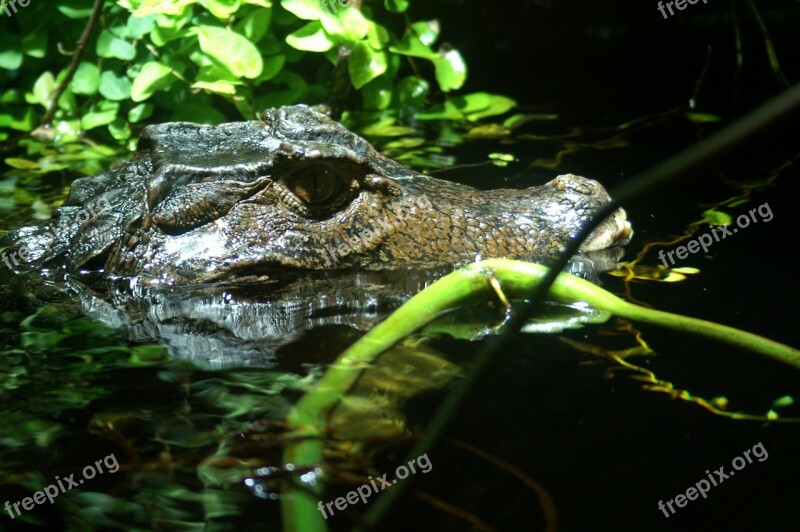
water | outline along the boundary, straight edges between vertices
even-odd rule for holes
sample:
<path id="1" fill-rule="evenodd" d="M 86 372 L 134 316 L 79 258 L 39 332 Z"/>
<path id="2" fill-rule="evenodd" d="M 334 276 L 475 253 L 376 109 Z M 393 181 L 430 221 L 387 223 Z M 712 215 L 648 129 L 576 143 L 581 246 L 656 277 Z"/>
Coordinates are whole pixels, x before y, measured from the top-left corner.
<path id="1" fill-rule="evenodd" d="M 572 346 L 555 335 L 520 335 L 464 407 L 440 450 L 430 453 L 431 472 L 415 474 L 416 490 L 458 509 L 443 511 L 412 496 L 391 516 L 389 529 L 464 530 L 466 513 L 498 530 L 544 529 L 544 514 L 530 479 L 550 494 L 562 530 L 795 529 L 800 522 L 796 501 L 800 434 L 797 424 L 733 419 L 711 413 L 668 385 L 708 401 L 725 396 L 729 411 L 800 418 L 799 406 L 772 406 L 777 399 L 796 396 L 800 379 L 794 370 L 714 342 L 648 325 L 636 326 L 655 355 L 627 360 L 654 373 L 659 382 L 574 347 L 576 341 L 604 352 L 637 346 L 632 333 L 615 320 L 563 333 Z M 274 352 L 276 366 L 217 369 L 168 358 L 161 348 L 124 342 L 116 332 L 86 319 L 68 321 L 52 312 L 20 324 L 27 313 L 3 315 L 5 351 L 0 390 L 0 503 L 21 501 L 58 476 L 64 477 L 112 454 L 120 461 L 119 472 L 105 471 L 77 489 L 0 523 L 7 530 L 40 524 L 52 529 L 133 528 L 181 529 L 192 523 L 214 529 L 279 529 L 278 492 L 282 473 L 279 420 L 325 366 L 398 302 L 378 308 L 364 296 L 364 307 L 354 307 L 352 293 L 339 307 L 329 304 L 314 327 L 302 326 Z M 483 188 L 538 185 L 566 171 L 599 179 L 610 189 L 710 133 L 780 89 L 767 68 L 754 21 L 745 18 L 746 70 L 733 82 L 726 8 L 693 6 L 670 21 L 662 21 L 654 5 L 574 7 L 521 3 L 518 8 L 476 6 L 448 19 L 455 44 L 473 55 L 472 87 L 511 94 L 529 111 L 560 114 L 559 121 L 532 121 L 510 140 L 471 140 L 445 150 L 463 164 L 483 162 L 492 151 L 513 153 L 519 160 L 506 168 L 482 167 L 438 174 Z M 757 184 L 748 203 L 728 210 L 734 217 L 767 201 L 775 219 L 756 223 L 678 264 L 701 269 L 680 283 L 633 281 L 628 288 L 635 299 L 660 309 L 726 323 L 797 347 L 800 343 L 792 307 L 800 295 L 791 266 L 799 238 L 793 223 L 798 184 L 797 149 L 796 121 L 690 175 L 688 181 L 624 205 L 636 232 L 624 258 L 631 260 L 644 244 L 678 234 L 712 205 L 741 193 L 742 184 Z M 705 59 L 705 42 L 715 45 L 712 64 L 700 94 L 701 111 L 721 115 L 720 123 L 695 124 L 676 112 L 623 132 L 613 128 L 638 117 L 660 115 L 687 103 Z M 789 78 L 797 79 L 796 23 L 766 12 Z M 447 390 L 418 395 L 399 408 L 410 431 L 421 432 Z M 733 460 L 747 452 L 752 461 L 696 500 L 665 505 L 722 467 L 730 474 Z M 438 335 L 430 344 L 454 364 L 468 364 L 479 343 Z M 372 473 L 391 472 L 405 462 L 410 441 L 389 440 L 374 457 Z M 364 505 L 358 502 L 327 522 L 335 529 L 347 529 Z M 345 478 L 322 498 L 329 501 L 362 483 Z M 603 287 L 621 295 L 626 287 L 619 277 L 603 276 Z M 482 306 L 469 319 L 490 321 L 497 315 Z M 557 168 L 546 167 L 559 150 L 573 146 Z M 641 264 L 657 267 L 658 259 L 652 251 Z M 460 441 L 493 458 L 481 457 Z M 188 341 L 184 350 L 201 349 Z"/>

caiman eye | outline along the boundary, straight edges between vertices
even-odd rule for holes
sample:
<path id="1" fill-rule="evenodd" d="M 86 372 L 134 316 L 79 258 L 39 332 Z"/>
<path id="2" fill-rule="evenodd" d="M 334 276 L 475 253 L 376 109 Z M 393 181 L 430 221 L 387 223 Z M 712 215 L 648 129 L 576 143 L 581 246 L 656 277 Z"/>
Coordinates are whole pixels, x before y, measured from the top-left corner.
<path id="1" fill-rule="evenodd" d="M 307 205 L 312 206 L 319 206 L 327 203 L 340 191 L 341 181 L 336 172 L 324 165 L 315 165 L 299 170 L 291 175 L 287 181 L 288 188 L 302 201 Z"/>

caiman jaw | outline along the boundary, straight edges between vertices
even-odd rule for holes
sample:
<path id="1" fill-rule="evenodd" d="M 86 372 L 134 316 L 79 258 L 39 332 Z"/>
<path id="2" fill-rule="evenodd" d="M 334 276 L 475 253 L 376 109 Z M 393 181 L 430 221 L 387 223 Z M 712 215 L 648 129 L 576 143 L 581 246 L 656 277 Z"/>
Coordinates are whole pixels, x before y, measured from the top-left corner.
<path id="1" fill-rule="evenodd" d="M 580 250 L 587 251 L 592 251 L 606 249 L 615 246 L 623 246 L 629 242 L 633 233 L 631 225 L 628 221 L 624 209 L 619 208 L 596 228 L 581 246 Z"/>

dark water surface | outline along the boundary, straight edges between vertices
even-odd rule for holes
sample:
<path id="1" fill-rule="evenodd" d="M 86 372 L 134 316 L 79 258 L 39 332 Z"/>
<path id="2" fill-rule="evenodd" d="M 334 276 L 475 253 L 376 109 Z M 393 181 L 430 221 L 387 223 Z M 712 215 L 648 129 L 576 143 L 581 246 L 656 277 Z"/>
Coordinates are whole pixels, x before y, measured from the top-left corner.
<path id="1" fill-rule="evenodd" d="M 536 493 L 519 478 L 533 479 L 552 497 L 560 530 L 795 530 L 799 529 L 800 424 L 730 419 L 670 394 L 651 390 L 616 363 L 576 350 L 556 335 L 520 334 L 460 413 L 440 450 L 430 454 L 431 472 L 417 475 L 416 492 L 428 495 L 428 503 L 412 495 L 401 504 L 383 530 L 467 530 L 470 525 L 452 514 L 471 514 L 495 530 L 542 530 L 546 524 Z M 142 349 L 134 352 L 113 332 L 84 319 L 64 324 L 59 317 L 42 316 L 20 327 L 19 316 L 4 314 L 3 332 L 8 351 L 0 373 L 0 503 L 22 501 L 41 486 L 113 454 L 121 469 L 98 475 L 84 486 L 13 519 L 0 517 L 0 529 L 16 530 L 40 525 L 50 529 L 279 530 L 280 516 L 275 469 L 281 463 L 272 420 L 280 420 L 308 383 L 301 377 L 321 370 L 394 304 L 374 309 L 358 327 L 336 319 L 301 332 L 278 351 L 277 367 L 212 370 Z M 558 120 L 530 122 L 511 140 L 470 140 L 445 150 L 462 164 L 483 162 L 491 152 L 511 152 L 519 160 L 506 168 L 478 167 L 438 175 L 483 188 L 538 185 L 563 172 L 597 178 L 610 189 L 713 132 L 782 90 L 768 66 L 758 25 L 743 3 L 736 3 L 745 47 L 743 69 L 736 78 L 730 5 L 694 4 L 664 21 L 653 2 L 580 4 L 532 2 L 502 4 L 436 2 L 418 9 L 439 19 L 472 66 L 469 89 L 505 93 L 517 98 L 523 111 L 559 114 Z M 748 203 L 724 210 L 735 217 L 767 202 L 775 218 L 759 222 L 675 265 L 699 267 L 700 272 L 679 283 L 635 281 L 628 286 L 634 299 L 659 309 L 711 320 L 800 347 L 795 306 L 800 294 L 793 265 L 799 238 L 794 216 L 798 199 L 798 124 L 796 120 L 694 173 L 682 182 L 624 205 L 636 232 L 624 258 L 631 261 L 644 244 L 680 234 L 710 206 L 741 193 L 743 184 L 772 183 L 754 189 Z M 782 418 L 800 417 L 798 405 L 772 407 L 780 397 L 799 398 L 800 376 L 797 371 L 715 342 L 649 325 L 636 326 L 655 354 L 627 359 L 698 398 L 727 397 L 728 411 L 762 415 L 773 408 Z M 763 14 L 789 80 L 800 78 L 798 6 L 778 1 Z M 613 320 L 564 333 L 562 337 L 606 350 L 634 347 L 635 340 Z M 732 460 L 748 451 L 753 461 L 667 518 L 658 507 L 723 468 L 730 474 Z M 447 390 L 416 396 L 403 408 L 410 430 L 421 432 Z M 710 45 L 713 57 L 697 99 L 697 111 L 719 115 L 721 122 L 694 124 L 684 114 Z M 431 343 L 455 363 L 467 364 L 479 344 L 443 335 Z M 381 447 L 373 457 L 374 471 L 388 472 L 405 462 L 409 441 Z M 577 130 L 577 147 L 554 169 L 543 165 L 565 147 L 564 134 Z M 347 530 L 364 507 L 360 502 L 327 523 L 334 529 Z M 619 277 L 602 276 L 603 288 L 622 295 L 626 287 Z M 326 492 L 325 502 L 359 485 L 351 481 Z M 661 115 L 625 132 L 615 128 L 631 120 Z M 495 458 L 494 464 L 464 449 L 461 441 Z M 641 264 L 655 267 L 659 260 L 651 250 Z M 449 512 L 430 502 L 431 497 L 448 503 Z M 352 315 L 343 301 L 341 315 Z"/>

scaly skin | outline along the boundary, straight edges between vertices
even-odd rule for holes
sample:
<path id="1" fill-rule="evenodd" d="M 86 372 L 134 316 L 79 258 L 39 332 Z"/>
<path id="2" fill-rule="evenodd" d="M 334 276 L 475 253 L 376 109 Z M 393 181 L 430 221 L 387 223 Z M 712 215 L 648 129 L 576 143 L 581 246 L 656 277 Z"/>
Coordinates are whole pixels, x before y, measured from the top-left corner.
<path id="1" fill-rule="evenodd" d="M 553 257 L 586 219 L 608 201 L 607 193 L 597 182 L 574 175 L 562 175 L 540 187 L 483 191 L 416 173 L 377 153 L 365 140 L 307 106 L 299 105 L 267 110 L 260 121 L 240 122 L 209 126 L 185 123 L 158 124 L 144 129 L 134 159 L 98 176 L 77 180 L 51 226 L 25 227 L 4 237 L 5 245 L 26 245 L 32 268 L 63 268 L 70 271 L 103 267 L 107 273 L 163 283 L 189 284 L 261 276 L 277 269 L 379 269 L 469 262 L 478 257 L 504 257 L 541 262 Z M 622 209 L 587 241 L 584 250 L 600 250 L 628 240 L 631 231 Z"/>

